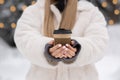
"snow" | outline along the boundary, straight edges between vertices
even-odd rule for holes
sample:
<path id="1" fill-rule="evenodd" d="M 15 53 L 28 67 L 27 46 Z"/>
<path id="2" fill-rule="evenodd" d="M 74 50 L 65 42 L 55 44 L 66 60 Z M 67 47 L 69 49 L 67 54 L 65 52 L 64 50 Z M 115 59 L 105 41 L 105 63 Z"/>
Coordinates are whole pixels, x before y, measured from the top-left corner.
<path id="1" fill-rule="evenodd" d="M 109 26 L 108 29 L 109 35 L 110 37 L 109 46 L 106 52 L 107 53 L 105 57 L 100 61 L 96 64 L 96 66 L 98 70 L 100 76 L 100 80 L 120 80 L 120 75 L 119 77 L 120 73 L 120 41 L 119 43 L 120 39 L 120 30 L 119 32 L 120 28 L 120 25 L 117 25 L 113 26 Z"/>
<path id="2" fill-rule="evenodd" d="M 28 62 L 25 58 L 22 57 L 22 56 L 16 48 L 13 48 L 9 47 L 0 37 L 0 80 L 25 80 L 26 73 L 27 73 L 30 66 L 29 60 Z"/>
<path id="3" fill-rule="evenodd" d="M 25 77 L 30 67 L 30 62 L 24 58 L 16 48 L 13 48 L 9 47 L 0 37 L 0 80 L 25 80 Z M 109 25 L 108 30 L 110 37 L 109 46 L 106 52 L 106 56 L 103 59 L 96 63 L 96 66 L 99 73 L 100 79 L 101 80 L 120 80 L 120 61 L 119 63 L 120 59 L 120 42 L 119 44 L 120 38 L 120 25 L 113 25 L 115 26 L 110 26 Z"/>

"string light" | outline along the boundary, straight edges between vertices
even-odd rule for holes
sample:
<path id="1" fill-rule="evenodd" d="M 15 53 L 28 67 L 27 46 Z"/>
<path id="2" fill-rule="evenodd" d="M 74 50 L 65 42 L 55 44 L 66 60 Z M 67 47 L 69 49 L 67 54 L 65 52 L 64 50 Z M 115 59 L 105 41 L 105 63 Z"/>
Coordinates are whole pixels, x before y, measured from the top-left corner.
<path id="1" fill-rule="evenodd" d="M 11 27 L 14 28 L 16 28 L 16 24 L 15 23 L 11 23 Z"/>
<path id="2" fill-rule="evenodd" d="M 0 23 L 0 28 L 4 28 L 4 23 Z"/>
<path id="3" fill-rule="evenodd" d="M 0 4 L 4 4 L 5 1 L 4 0 L 0 0 Z"/>
<path id="4" fill-rule="evenodd" d="M 16 10 L 16 8 L 13 4 L 11 7 L 10 5 L 10 10 L 11 12 L 15 12 Z"/>
<path id="5" fill-rule="evenodd" d="M 102 7 L 106 8 L 108 5 L 109 4 L 105 1 L 103 2 L 102 3 Z"/>
<path id="6" fill-rule="evenodd" d="M 110 19 L 108 22 L 109 25 L 113 25 L 115 23 L 114 20 Z"/>
<path id="7" fill-rule="evenodd" d="M 113 2 L 112 0 L 113 4 L 116 4 L 114 5 L 118 4 L 118 0 L 113 0 Z"/>
<path id="8" fill-rule="evenodd" d="M 117 9 L 115 9 L 114 12 L 115 15 L 119 15 L 120 13 L 120 11 Z"/>
<path id="9" fill-rule="evenodd" d="M 110 16 L 111 18 L 109 21 L 108 19 L 108 24 L 112 25 L 116 23 L 115 22 L 112 18 L 113 17 L 117 15 L 120 15 L 120 11 L 118 6 L 116 10 L 115 7 L 115 6 L 117 6 L 119 2 L 119 0 L 111 0 L 112 4 L 110 4 L 110 7 L 114 7 L 113 9 L 115 10 L 112 10 L 111 8 L 111 12 L 107 13 L 108 14 L 112 14 L 112 16 Z M 109 7 L 109 2 L 111 1 L 103 0 L 103 2 L 101 2 L 101 6 L 107 10 L 109 9 L 106 7 Z M 15 5 L 11 5 L 9 9 L 10 9 L 10 11 L 14 13 L 14 11 L 15 13 L 17 9 Z M 24 2 L 24 5 L 21 7 L 19 8 L 22 9 L 23 12 L 27 7 L 27 4 L 26 6 Z M 16 23 L 9 23 L 11 24 L 11 28 L 15 28 L 16 27 Z M 35 4 L 37 2 L 35 0 L 31 0 L 31 5 Z M 4 26 L 4 23 L 0 23 L 0 28 L 4 28 L 5 24 Z M 0 0 L 0 4 L 4 4 L 5 2 L 5 0 Z M 113 14 L 113 12 L 114 12 L 114 13 Z M 116 19 L 116 21 L 117 21 L 117 20 Z"/>

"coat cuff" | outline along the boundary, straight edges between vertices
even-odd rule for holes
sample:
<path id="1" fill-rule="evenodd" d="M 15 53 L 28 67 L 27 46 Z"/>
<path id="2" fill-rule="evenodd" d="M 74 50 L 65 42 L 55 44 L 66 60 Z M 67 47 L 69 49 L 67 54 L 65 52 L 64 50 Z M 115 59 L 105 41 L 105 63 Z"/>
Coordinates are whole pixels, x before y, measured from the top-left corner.
<path id="1" fill-rule="evenodd" d="M 48 44 L 46 44 L 45 47 L 44 55 L 49 64 L 53 65 L 57 65 L 58 63 L 61 59 L 53 57 L 54 56 L 50 55 L 49 48 L 50 48 L 54 45 Z"/>
<path id="2" fill-rule="evenodd" d="M 63 62 L 67 64 L 70 64 L 74 62 L 77 58 L 77 56 L 78 56 L 81 49 L 81 45 L 75 40 L 71 40 L 75 42 L 73 46 L 72 47 L 77 49 L 76 54 L 75 52 L 76 55 L 74 57 L 70 58 L 63 58 Z"/>

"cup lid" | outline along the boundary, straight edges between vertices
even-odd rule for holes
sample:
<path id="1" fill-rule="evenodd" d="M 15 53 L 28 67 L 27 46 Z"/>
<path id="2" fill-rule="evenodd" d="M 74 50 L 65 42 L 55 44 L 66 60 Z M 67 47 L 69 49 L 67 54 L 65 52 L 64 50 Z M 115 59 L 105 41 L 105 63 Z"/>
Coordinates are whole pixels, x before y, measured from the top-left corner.
<path id="1" fill-rule="evenodd" d="M 72 34 L 72 31 L 71 30 L 59 29 L 58 30 L 54 30 L 53 34 Z"/>

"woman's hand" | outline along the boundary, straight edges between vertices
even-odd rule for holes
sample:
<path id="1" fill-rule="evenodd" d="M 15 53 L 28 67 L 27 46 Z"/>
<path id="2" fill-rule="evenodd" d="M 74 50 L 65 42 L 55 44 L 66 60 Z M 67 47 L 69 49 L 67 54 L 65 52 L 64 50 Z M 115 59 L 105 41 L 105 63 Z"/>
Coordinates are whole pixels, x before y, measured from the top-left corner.
<path id="1" fill-rule="evenodd" d="M 49 49 L 50 54 L 54 57 L 57 58 L 62 58 L 62 53 L 63 47 L 62 49 L 62 44 L 58 44 Z M 54 41 L 50 41 L 48 44 L 54 45 Z"/>
<path id="2" fill-rule="evenodd" d="M 58 44 L 49 49 L 50 54 L 54 57 L 57 58 L 73 58 L 71 57 L 75 56 L 75 52 L 77 51 L 75 47 L 74 49 L 71 45 L 67 44 L 64 46 L 61 45 L 63 44 Z M 51 42 L 48 43 L 51 44 L 53 45 L 54 43 L 54 41 L 51 41 Z M 72 40 L 71 42 L 72 46 L 74 43 Z"/>
<path id="3" fill-rule="evenodd" d="M 58 58 L 62 58 L 62 51 L 63 49 L 61 44 L 58 44 L 49 49 L 49 51 L 53 57 Z"/>
<path id="4" fill-rule="evenodd" d="M 77 50 L 77 49 L 72 47 L 71 45 L 67 44 L 66 44 L 65 48 L 66 46 L 66 50 L 63 51 L 63 54 L 65 58 L 70 58 L 74 57 Z"/>

